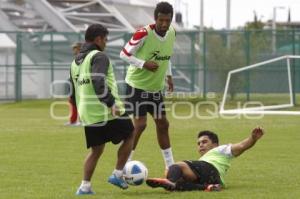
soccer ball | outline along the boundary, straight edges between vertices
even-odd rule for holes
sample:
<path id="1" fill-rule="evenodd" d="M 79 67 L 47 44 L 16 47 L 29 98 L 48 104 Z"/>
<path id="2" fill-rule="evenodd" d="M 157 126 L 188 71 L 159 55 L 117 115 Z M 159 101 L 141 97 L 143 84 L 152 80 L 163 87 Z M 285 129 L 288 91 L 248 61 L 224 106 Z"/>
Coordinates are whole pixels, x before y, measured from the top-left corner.
<path id="1" fill-rule="evenodd" d="M 148 175 L 148 170 L 144 164 L 142 162 L 138 161 L 130 161 L 126 163 L 123 171 L 124 175 L 123 175 L 125 180 L 128 184 L 138 186 L 136 185 L 141 185 L 146 179 Z"/>

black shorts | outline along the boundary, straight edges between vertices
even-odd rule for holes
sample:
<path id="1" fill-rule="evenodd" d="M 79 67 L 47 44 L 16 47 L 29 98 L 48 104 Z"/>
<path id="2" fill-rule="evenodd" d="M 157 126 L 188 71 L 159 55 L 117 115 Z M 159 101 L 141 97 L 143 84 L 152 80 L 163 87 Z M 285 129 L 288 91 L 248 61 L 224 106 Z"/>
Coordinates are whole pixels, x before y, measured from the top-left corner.
<path id="1" fill-rule="evenodd" d="M 166 114 L 165 109 L 162 92 L 149 92 L 136 88 L 134 88 L 127 84 L 126 93 L 126 110 L 129 114 L 133 114 L 136 117 L 142 116 L 146 116 L 147 112 L 154 116 L 156 118 L 160 118 L 161 116 Z"/>
<path id="2" fill-rule="evenodd" d="M 114 144 L 118 144 L 119 143 L 123 140 L 129 137 L 132 133 L 134 128 L 131 119 L 127 116 L 129 115 L 125 114 L 119 118 L 112 120 L 91 125 L 86 126 L 84 127 L 85 131 L 86 141 L 87 148 L 94 146 L 98 146 L 110 141 Z"/>
<path id="3" fill-rule="evenodd" d="M 202 184 L 221 184 L 221 181 L 219 173 L 217 169 L 212 165 L 204 161 L 195 161 L 187 160 L 189 161 L 184 161 L 191 169 L 196 175 L 198 178 L 197 183 Z"/>

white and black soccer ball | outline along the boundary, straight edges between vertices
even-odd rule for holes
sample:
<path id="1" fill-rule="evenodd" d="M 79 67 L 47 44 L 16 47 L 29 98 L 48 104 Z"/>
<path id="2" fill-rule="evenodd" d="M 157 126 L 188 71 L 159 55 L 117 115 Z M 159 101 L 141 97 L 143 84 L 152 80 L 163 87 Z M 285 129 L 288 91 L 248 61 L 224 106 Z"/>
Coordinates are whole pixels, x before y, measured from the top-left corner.
<path id="1" fill-rule="evenodd" d="M 144 164 L 142 162 L 138 161 L 134 160 L 136 161 L 130 161 L 126 163 L 123 172 L 124 178 L 125 180 L 128 184 L 137 186 L 142 184 L 147 178 L 148 174 L 148 170 Z"/>

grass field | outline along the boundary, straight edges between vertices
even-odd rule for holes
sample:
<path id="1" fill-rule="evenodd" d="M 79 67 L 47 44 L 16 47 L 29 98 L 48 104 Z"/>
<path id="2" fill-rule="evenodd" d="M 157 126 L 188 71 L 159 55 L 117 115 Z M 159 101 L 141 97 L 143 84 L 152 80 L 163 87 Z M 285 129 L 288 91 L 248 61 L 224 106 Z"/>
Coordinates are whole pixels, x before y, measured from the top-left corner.
<path id="1" fill-rule="evenodd" d="M 241 199 L 245 198 L 266 199 L 282 198 L 295 199 L 300 198 L 300 158 L 299 154 L 300 148 L 300 116 L 266 116 L 260 119 L 247 119 L 243 117 L 239 118 L 227 119 L 216 117 L 212 119 L 200 119 L 192 115 L 190 119 L 178 119 L 169 114 L 171 138 L 174 156 L 177 161 L 185 159 L 198 159 L 195 136 L 199 130 L 209 129 L 218 133 L 222 143 L 237 142 L 249 135 L 252 128 L 258 125 L 265 127 L 266 134 L 263 138 L 254 148 L 232 162 L 232 166 L 227 175 L 226 181 L 228 186 L 222 192 L 214 193 L 198 192 L 170 193 L 160 189 L 152 189 L 144 185 L 137 187 L 131 187 L 125 191 L 119 189 L 107 183 L 107 179 L 114 167 L 117 147 L 111 144 L 107 145 L 103 156 L 99 162 L 92 183 L 96 195 L 82 198 L 97 198 L 120 199 L 133 198 L 144 199 L 149 198 L 195 199 L 203 198 L 207 199 L 216 198 Z M 0 104 L 0 198 L 6 199 L 61 198 L 65 199 L 76 198 L 75 192 L 82 178 L 82 163 L 87 152 L 82 127 L 65 127 L 62 120 L 55 120 L 50 117 L 50 106 L 53 101 L 27 101 L 20 103 Z M 156 139 L 153 122 L 149 121 L 148 127 L 144 133 L 134 157 L 147 165 L 150 177 L 161 177 L 164 171 L 164 163 Z M 177 117 L 190 115 L 190 108 L 182 104 L 173 109 Z M 60 106 L 54 111 L 58 114 L 67 115 L 66 107 Z M 200 114 L 204 114 L 206 106 L 200 106 Z"/>

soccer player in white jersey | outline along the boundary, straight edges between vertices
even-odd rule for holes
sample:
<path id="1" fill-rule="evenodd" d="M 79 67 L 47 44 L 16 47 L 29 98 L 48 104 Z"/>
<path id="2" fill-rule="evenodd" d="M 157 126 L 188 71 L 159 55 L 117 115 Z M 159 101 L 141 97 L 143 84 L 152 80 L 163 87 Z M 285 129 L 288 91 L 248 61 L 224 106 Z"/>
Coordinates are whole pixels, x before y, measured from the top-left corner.
<path id="1" fill-rule="evenodd" d="M 219 145 L 218 136 L 214 133 L 210 131 L 201 131 L 198 135 L 197 139 L 198 151 L 201 155 L 200 160 L 191 161 L 191 160 L 179 162 L 170 167 L 167 174 L 167 178 L 150 178 L 146 180 L 146 183 L 153 188 L 161 187 L 169 191 L 190 191 L 195 190 L 216 191 L 220 191 L 225 185 L 224 177 L 227 171 L 230 167 L 230 163 L 233 158 L 238 156 L 255 145 L 256 142 L 263 136 L 264 132 L 262 128 L 258 127 L 253 129 L 249 137 L 236 144 Z"/>
<path id="2" fill-rule="evenodd" d="M 168 86 L 168 91 L 173 92 L 173 85 L 170 59 L 173 52 L 173 47 L 175 40 L 175 31 L 171 24 L 173 16 L 173 6 L 166 2 L 161 2 L 157 4 L 154 12 L 155 24 L 146 25 L 146 26 L 136 31 L 128 43 L 125 45 L 120 54 L 121 59 L 122 59 L 130 64 L 126 76 L 127 90 L 126 88 L 127 96 L 126 102 L 128 112 L 133 114 L 134 132 L 135 137 L 134 146 L 129 159 L 130 160 L 137 145 L 142 132 L 145 130 L 147 122 L 147 113 L 151 114 L 155 122 L 158 142 L 164 158 L 166 169 L 174 163 L 169 136 L 169 123 L 166 117 L 166 115 L 162 92 L 167 81 Z"/>

